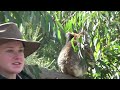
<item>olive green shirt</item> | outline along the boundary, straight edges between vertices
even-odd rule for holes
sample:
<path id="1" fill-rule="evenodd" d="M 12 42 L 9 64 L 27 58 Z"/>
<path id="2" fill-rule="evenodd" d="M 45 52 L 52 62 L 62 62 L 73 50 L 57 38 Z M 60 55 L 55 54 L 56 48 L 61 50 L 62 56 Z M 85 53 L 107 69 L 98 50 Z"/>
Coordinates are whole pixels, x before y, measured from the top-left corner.
<path id="1" fill-rule="evenodd" d="M 16 77 L 16 79 L 32 79 L 32 77 L 31 77 L 26 73 L 23 71 L 21 71 Z M 0 79 L 7 79 L 7 78 L 1 75 L 0 74 Z"/>

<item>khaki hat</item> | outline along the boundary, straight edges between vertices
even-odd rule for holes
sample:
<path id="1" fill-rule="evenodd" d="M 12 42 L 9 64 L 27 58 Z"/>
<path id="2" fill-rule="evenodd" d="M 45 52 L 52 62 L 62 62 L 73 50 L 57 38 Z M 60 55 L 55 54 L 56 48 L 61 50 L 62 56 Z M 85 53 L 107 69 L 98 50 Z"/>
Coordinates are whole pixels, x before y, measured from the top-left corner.
<path id="1" fill-rule="evenodd" d="M 24 48 L 25 52 L 24 50 L 25 57 L 29 56 L 30 55 L 34 52 L 40 47 L 40 43 L 38 42 L 27 41 L 22 39 L 22 35 L 17 26 L 16 23 L 11 22 L 7 22 L 9 23 L 0 24 L 0 43 L 2 43 L 6 42 L 10 40 L 14 40 L 23 42 Z"/>

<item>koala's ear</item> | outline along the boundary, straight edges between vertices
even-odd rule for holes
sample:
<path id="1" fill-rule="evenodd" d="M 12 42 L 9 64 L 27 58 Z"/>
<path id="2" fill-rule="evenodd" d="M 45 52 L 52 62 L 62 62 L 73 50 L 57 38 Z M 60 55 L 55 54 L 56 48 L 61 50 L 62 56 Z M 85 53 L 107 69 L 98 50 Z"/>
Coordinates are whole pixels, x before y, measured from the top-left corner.
<path id="1" fill-rule="evenodd" d="M 72 33 L 68 32 L 65 34 L 66 38 L 70 36 L 69 35 Z"/>

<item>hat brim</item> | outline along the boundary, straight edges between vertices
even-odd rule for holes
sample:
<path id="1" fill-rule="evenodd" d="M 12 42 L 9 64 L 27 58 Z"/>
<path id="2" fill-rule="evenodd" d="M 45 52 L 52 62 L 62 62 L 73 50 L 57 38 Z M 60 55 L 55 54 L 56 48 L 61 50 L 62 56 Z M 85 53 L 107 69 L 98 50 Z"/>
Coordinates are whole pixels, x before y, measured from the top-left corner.
<path id="1" fill-rule="evenodd" d="M 4 43 L 8 41 L 8 40 L 12 40 L 19 41 L 23 42 L 24 46 L 24 52 L 25 58 L 30 55 L 34 52 L 40 47 L 40 43 L 38 42 L 33 42 L 20 39 L 10 38 L 0 38 L 0 43 Z"/>

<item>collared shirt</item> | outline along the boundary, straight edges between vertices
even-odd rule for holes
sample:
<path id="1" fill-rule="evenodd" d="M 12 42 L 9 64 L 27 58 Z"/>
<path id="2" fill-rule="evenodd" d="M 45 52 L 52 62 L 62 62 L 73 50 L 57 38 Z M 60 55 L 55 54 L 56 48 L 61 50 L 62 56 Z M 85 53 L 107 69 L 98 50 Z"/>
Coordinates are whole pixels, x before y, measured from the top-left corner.
<path id="1" fill-rule="evenodd" d="M 23 71 L 21 71 L 18 75 L 17 73 L 16 79 L 31 79 L 33 78 L 28 75 L 28 74 Z M 1 75 L 0 74 L 0 79 L 7 79 L 7 78 Z"/>

